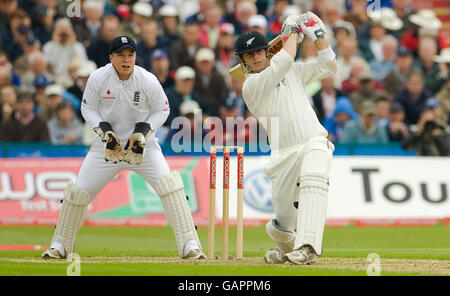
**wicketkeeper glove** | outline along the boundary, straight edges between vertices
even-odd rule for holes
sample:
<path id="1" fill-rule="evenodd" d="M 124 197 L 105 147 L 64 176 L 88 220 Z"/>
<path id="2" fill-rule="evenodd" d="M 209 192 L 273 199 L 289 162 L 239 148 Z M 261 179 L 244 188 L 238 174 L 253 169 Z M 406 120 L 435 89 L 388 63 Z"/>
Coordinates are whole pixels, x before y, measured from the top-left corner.
<path id="1" fill-rule="evenodd" d="M 293 32 L 297 33 L 298 35 L 297 39 L 297 43 L 301 43 L 303 41 L 304 35 L 304 34 L 300 32 L 300 22 L 301 20 L 299 15 L 289 15 L 285 20 L 282 27 L 281 34 L 283 36 L 288 36 Z"/>
<path id="2" fill-rule="evenodd" d="M 125 150 L 120 146 L 120 142 L 117 136 L 113 131 L 110 123 L 106 122 L 100 122 L 99 127 L 94 128 L 94 131 L 100 136 L 102 141 L 105 145 L 105 161 L 110 162 L 116 163 L 120 162 L 123 158 L 125 154 Z"/>
<path id="3" fill-rule="evenodd" d="M 146 137 L 149 133 L 154 131 L 151 128 L 150 124 L 143 122 L 138 122 L 135 126 L 133 133 L 130 137 L 125 147 L 126 154 L 123 160 L 131 164 L 140 165 L 142 162 L 145 155 L 146 147 L 145 149 L 146 143 Z"/>
<path id="4" fill-rule="evenodd" d="M 325 38 L 326 32 L 326 27 L 320 18 L 312 12 L 309 11 L 305 13 L 300 15 L 300 27 L 302 32 L 307 36 L 312 39 L 313 42 L 317 40 L 319 38 Z"/>

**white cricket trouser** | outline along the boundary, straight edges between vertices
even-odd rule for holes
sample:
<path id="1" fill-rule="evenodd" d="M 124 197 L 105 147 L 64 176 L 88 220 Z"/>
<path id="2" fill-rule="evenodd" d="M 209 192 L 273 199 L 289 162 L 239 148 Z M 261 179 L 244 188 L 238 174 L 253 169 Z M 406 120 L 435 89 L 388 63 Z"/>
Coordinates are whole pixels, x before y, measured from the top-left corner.
<path id="1" fill-rule="evenodd" d="M 142 164 L 138 165 L 128 163 L 123 161 L 116 164 L 105 161 L 105 153 L 102 145 L 93 144 L 84 160 L 77 177 L 75 184 L 82 189 L 88 191 L 92 201 L 95 197 L 106 185 L 110 181 L 120 172 L 123 170 L 128 170 L 133 171 L 141 176 L 151 185 L 162 176 L 169 173 L 170 170 L 159 145 L 157 143 L 148 145 Z"/>
<path id="2" fill-rule="evenodd" d="M 272 155 L 272 160 L 265 168 L 266 174 L 271 178 L 272 186 L 272 194 L 275 217 L 281 229 L 288 231 L 295 231 L 297 226 L 298 211 L 294 206 L 294 202 L 298 201 L 300 194 L 299 184 L 300 174 L 303 168 L 303 163 L 308 152 L 307 146 L 312 143 L 323 146 L 330 150 L 329 153 L 332 154 L 334 147 L 330 142 L 323 137 L 316 137 L 304 144 L 286 148 L 280 151 L 276 155 Z M 328 168 L 324 169 L 324 174 L 327 174 L 329 169 L 329 163 Z"/>

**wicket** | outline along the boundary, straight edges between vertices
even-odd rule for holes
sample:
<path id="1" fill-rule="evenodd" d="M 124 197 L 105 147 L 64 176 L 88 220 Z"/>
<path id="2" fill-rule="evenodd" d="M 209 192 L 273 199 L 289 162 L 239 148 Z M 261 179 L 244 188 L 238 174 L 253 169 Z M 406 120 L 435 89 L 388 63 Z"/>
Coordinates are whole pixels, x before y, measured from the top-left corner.
<path id="1" fill-rule="evenodd" d="M 214 259 L 214 241 L 215 219 L 216 169 L 217 150 L 223 149 L 223 213 L 222 220 L 223 224 L 222 237 L 222 258 L 227 261 L 228 259 L 229 216 L 229 193 L 230 161 L 230 150 L 237 150 L 238 155 L 237 160 L 237 218 L 236 231 L 237 235 L 236 256 L 237 259 L 243 259 L 243 195 L 244 173 L 244 148 L 237 146 L 212 146 L 210 149 L 210 189 L 209 212 L 208 239 L 208 259 Z"/>

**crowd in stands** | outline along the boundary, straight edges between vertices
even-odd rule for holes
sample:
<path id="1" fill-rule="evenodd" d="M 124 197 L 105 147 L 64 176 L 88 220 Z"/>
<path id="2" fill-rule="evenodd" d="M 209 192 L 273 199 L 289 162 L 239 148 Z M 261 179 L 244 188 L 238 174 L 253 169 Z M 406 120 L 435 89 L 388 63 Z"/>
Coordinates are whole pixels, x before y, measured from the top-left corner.
<path id="1" fill-rule="evenodd" d="M 407 149 L 414 149 L 418 155 L 448 155 L 450 151 L 450 39 L 442 34 L 442 23 L 431 9 L 415 10 L 413 0 L 381 0 L 382 7 L 376 10 L 365 0 L 106 0 L 0 0 L 0 142 L 49 142 L 57 144 L 89 144 L 93 139 L 91 128 L 86 125 L 80 111 L 80 103 L 89 75 L 97 69 L 109 63 L 108 47 L 113 38 L 119 35 L 128 35 L 137 41 L 136 63 L 156 75 L 168 97 L 171 109 L 170 117 L 157 133 L 160 142 L 170 142 L 181 127 L 174 120 L 180 117 L 187 119 L 193 127 L 197 110 L 201 110 L 200 121 L 206 121 L 216 117 L 223 121 L 223 138 L 243 132 L 245 141 L 257 141 L 258 138 L 247 133 L 250 128 L 242 130 L 226 126 L 226 118 L 252 118 L 242 98 L 243 81 L 229 77 L 228 70 L 238 63 L 233 46 L 237 36 L 245 31 L 257 30 L 270 39 L 279 35 L 283 21 L 287 15 L 311 10 L 324 21 L 328 29 L 327 38 L 337 56 L 337 72 L 335 76 L 308 84 L 305 88 L 318 118 L 328 131 L 330 140 L 336 143 L 382 143 L 397 142 Z M 299 47 L 296 60 L 306 62 L 314 60 L 318 54 L 310 39 L 306 38 Z M 201 125 L 203 137 L 214 124 L 210 123 Z"/>

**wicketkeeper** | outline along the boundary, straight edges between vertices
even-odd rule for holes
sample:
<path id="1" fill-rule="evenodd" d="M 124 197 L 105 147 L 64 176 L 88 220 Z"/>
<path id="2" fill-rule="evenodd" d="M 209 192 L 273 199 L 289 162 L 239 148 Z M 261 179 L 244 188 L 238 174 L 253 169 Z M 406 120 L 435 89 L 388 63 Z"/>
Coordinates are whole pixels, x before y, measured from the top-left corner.
<path id="1" fill-rule="evenodd" d="M 327 138 L 327 132 L 318 119 L 306 96 L 304 86 L 312 81 L 332 76 L 336 71 L 335 55 L 325 38 L 326 29 L 322 21 L 311 12 L 299 15 L 291 15 L 284 22 L 281 35 L 288 37 L 283 48 L 269 60 L 267 50 L 268 44 L 264 36 L 254 31 L 244 33 L 236 40 L 236 52 L 241 64 L 248 72 L 243 87 L 243 97 L 251 113 L 258 118 L 267 130 L 271 147 L 271 161 L 265 168 L 266 174 L 271 178 L 274 209 L 276 218 L 267 223 L 266 230 L 270 238 L 279 246 L 266 252 L 265 259 L 266 263 L 282 263 L 287 260 L 296 264 L 308 264 L 314 262 L 322 252 L 322 241 L 325 223 L 329 180 L 328 176 L 334 146 Z M 318 51 L 317 61 L 308 62 L 294 62 L 298 44 L 303 40 L 304 34 L 312 39 Z"/>
<path id="2" fill-rule="evenodd" d="M 122 170 L 134 171 L 143 177 L 153 188 L 161 199 L 163 209 L 169 224 L 174 230 L 178 255 L 183 258 L 198 259 L 205 259 L 186 198 L 180 173 L 170 170 L 155 137 L 155 132 L 165 121 L 169 114 L 168 100 L 160 84 L 155 76 L 141 67 L 135 65 L 136 55 L 136 45 L 134 40 L 126 36 L 121 36 L 114 39 L 109 50 L 111 63 L 97 70 L 90 75 L 83 97 L 81 110 L 84 118 L 99 136 L 92 145 L 81 167 L 75 183 L 69 183 L 64 192 L 64 199 L 50 248 L 41 256 L 45 259 L 54 258 L 58 259 L 65 258 L 74 251 L 74 244 L 76 235 L 83 222 L 87 206 L 104 187 L 111 180 Z"/>

